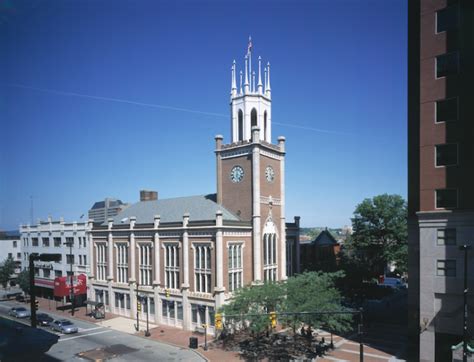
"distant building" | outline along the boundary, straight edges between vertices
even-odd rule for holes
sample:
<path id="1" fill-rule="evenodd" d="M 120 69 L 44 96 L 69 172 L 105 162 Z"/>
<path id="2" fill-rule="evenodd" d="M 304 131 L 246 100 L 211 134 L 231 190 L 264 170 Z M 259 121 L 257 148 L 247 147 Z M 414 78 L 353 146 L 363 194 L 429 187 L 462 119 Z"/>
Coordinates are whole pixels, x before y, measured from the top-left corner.
<path id="1" fill-rule="evenodd" d="M 58 278 L 71 275 L 71 268 L 73 276 L 85 275 L 88 273 L 90 260 L 88 243 L 86 233 L 88 223 L 66 222 L 61 219 L 57 222 L 48 217 L 48 221 L 39 221 L 37 225 L 22 225 L 20 228 L 23 258 L 22 256 L 22 269 L 27 269 L 29 262 L 29 255 L 33 253 L 40 254 L 60 254 L 60 262 L 47 262 L 39 261 L 35 262 L 35 283 L 38 295 L 46 297 L 53 297 L 55 292 L 55 279 Z M 72 249 L 67 244 L 72 243 Z"/>
<path id="2" fill-rule="evenodd" d="M 327 229 L 321 232 L 314 240 L 310 241 L 301 242 L 300 246 L 301 248 L 301 271 L 327 271 L 325 272 L 336 271 L 339 260 L 340 244 Z"/>
<path id="3" fill-rule="evenodd" d="M 425 361 L 450 361 L 452 357 L 451 347 L 462 341 L 463 331 L 464 252 L 459 250 L 459 245 L 474 244 L 474 107 L 473 96 L 474 74 L 474 1 L 409 0 L 408 5 L 408 222 L 408 266 L 409 284 L 408 293 L 410 360 Z M 470 292 L 474 286 L 474 249 L 468 252 L 468 287 Z M 474 299 L 468 295 L 469 311 L 474 307 Z M 474 326 L 472 313 L 469 318 L 469 332 Z"/>
<path id="4" fill-rule="evenodd" d="M 88 212 L 88 217 L 93 220 L 94 224 L 101 224 L 110 218 L 114 217 L 120 212 L 127 208 L 130 204 L 121 202 L 121 200 L 113 198 L 107 198 L 103 201 L 95 202 L 91 209 Z"/>
<path id="5" fill-rule="evenodd" d="M 0 266 L 7 258 L 11 257 L 16 263 L 16 268 L 13 276 L 12 274 L 12 279 L 15 279 L 17 275 L 21 270 L 22 251 L 21 250 L 20 233 L 17 231 L 0 231 Z"/>

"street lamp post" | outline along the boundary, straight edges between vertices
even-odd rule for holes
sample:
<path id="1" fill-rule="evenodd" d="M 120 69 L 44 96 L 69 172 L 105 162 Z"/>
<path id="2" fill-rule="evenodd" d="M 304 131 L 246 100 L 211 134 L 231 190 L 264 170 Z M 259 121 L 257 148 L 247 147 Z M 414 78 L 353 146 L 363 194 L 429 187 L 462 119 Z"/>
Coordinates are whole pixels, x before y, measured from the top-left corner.
<path id="1" fill-rule="evenodd" d="M 73 252 L 72 254 L 73 241 L 67 241 L 64 245 L 69 246 L 70 250 L 70 277 L 70 296 L 72 307 L 71 315 L 74 316 L 75 306 L 74 283 L 73 285 L 74 278 L 73 273 Z"/>
<path id="2" fill-rule="evenodd" d="M 149 327 L 149 302 L 147 297 L 145 296 L 143 299 L 146 309 L 146 327 L 145 336 L 148 337 L 150 336 Z"/>
<path id="3" fill-rule="evenodd" d="M 468 334 L 468 324 L 467 326 L 468 318 L 468 306 L 467 302 L 468 286 L 467 278 L 468 256 L 468 252 L 471 248 L 471 245 L 465 245 L 458 246 L 460 250 L 464 251 L 464 281 L 463 302 L 464 306 L 463 325 L 463 362 L 467 362 L 467 348 L 469 335 Z"/>

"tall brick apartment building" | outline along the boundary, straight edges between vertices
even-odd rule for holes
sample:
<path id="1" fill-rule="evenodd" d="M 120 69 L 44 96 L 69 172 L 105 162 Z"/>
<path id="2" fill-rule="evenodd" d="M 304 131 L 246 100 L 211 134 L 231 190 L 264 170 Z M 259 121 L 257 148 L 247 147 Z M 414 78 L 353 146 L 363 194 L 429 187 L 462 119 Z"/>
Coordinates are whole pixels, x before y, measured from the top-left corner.
<path id="1" fill-rule="evenodd" d="M 244 74 L 240 72 L 238 88 L 235 60 L 232 66 L 231 107 L 231 142 L 224 145 L 222 135 L 215 136 L 217 194 L 167 199 L 143 200 L 131 206 L 101 225 L 91 225 L 90 242 L 92 260 L 89 293 L 89 299 L 104 302 L 108 311 L 135 318 L 137 309 L 137 292 L 148 300 L 150 318 L 153 322 L 181 327 L 191 331 L 206 323 L 212 327 L 207 330 L 213 334 L 214 313 L 231 295 L 233 291 L 247 284 L 273 280 L 283 280 L 297 269 L 299 217 L 292 223 L 286 223 L 285 211 L 285 137 L 279 137 L 277 145 L 272 143 L 271 119 L 270 63 L 262 71 L 260 56 L 258 60 L 257 78 L 251 67 L 251 52 L 246 56 Z M 141 308 L 140 318 L 145 319 L 145 308 Z"/>
<path id="2" fill-rule="evenodd" d="M 474 244 L 474 9 L 474 3 L 469 1 L 425 0 L 411 0 L 407 2 L 409 7 L 408 50 L 408 143 L 409 179 L 408 196 L 409 218 L 409 305 L 412 360 L 431 361 L 448 361 L 451 355 L 450 347 L 462 341 L 463 325 L 463 253 L 457 246 L 464 244 Z M 472 291 L 474 272 L 474 250 L 469 254 L 469 284 Z M 474 306 L 473 296 L 469 296 L 469 305 Z M 474 323 L 469 323 L 472 334 Z"/>

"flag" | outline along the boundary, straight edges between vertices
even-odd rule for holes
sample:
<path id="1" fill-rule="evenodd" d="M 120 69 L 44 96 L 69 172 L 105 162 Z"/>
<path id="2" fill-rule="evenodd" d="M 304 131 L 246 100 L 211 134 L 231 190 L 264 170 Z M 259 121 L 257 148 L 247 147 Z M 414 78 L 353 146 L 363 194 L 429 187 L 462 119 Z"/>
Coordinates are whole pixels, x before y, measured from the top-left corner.
<path id="1" fill-rule="evenodd" d="M 80 217 L 81 220 L 84 216 L 84 215 L 83 213 Z"/>
<path id="2" fill-rule="evenodd" d="M 249 37 L 248 47 L 247 52 L 247 54 L 250 54 L 252 50 L 252 45 L 253 47 L 251 37 Z"/>

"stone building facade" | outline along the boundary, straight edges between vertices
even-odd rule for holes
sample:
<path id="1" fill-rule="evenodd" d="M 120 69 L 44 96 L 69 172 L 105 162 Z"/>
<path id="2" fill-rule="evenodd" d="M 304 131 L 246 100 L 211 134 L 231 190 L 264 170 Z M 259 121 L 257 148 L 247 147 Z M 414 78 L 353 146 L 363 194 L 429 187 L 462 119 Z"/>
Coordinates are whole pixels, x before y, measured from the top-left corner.
<path id="1" fill-rule="evenodd" d="M 240 85 L 237 89 L 237 74 L 235 60 L 232 67 L 231 106 L 231 143 L 224 144 L 222 135 L 215 136 L 217 194 L 142 201 L 129 207 L 102 225 L 90 224 L 90 251 L 93 262 L 90 275 L 89 299 L 103 302 L 109 312 L 135 318 L 137 311 L 137 297 L 147 300 L 150 321 L 194 330 L 207 323 L 209 333 L 213 333 L 214 314 L 231 296 L 235 290 L 247 284 L 287 279 L 287 272 L 295 273 L 298 263 L 294 260 L 287 260 L 287 251 L 296 258 L 299 238 L 299 218 L 287 225 L 285 214 L 285 137 L 279 137 L 277 145 L 272 143 L 271 130 L 271 105 L 270 66 L 269 62 L 262 73 L 260 56 L 258 62 L 257 78 L 251 67 L 251 50 L 245 58 L 245 73 L 240 72 Z M 141 307 L 138 316 L 145 320 L 147 308 Z M 287 243 L 287 227 L 291 242 Z"/>

